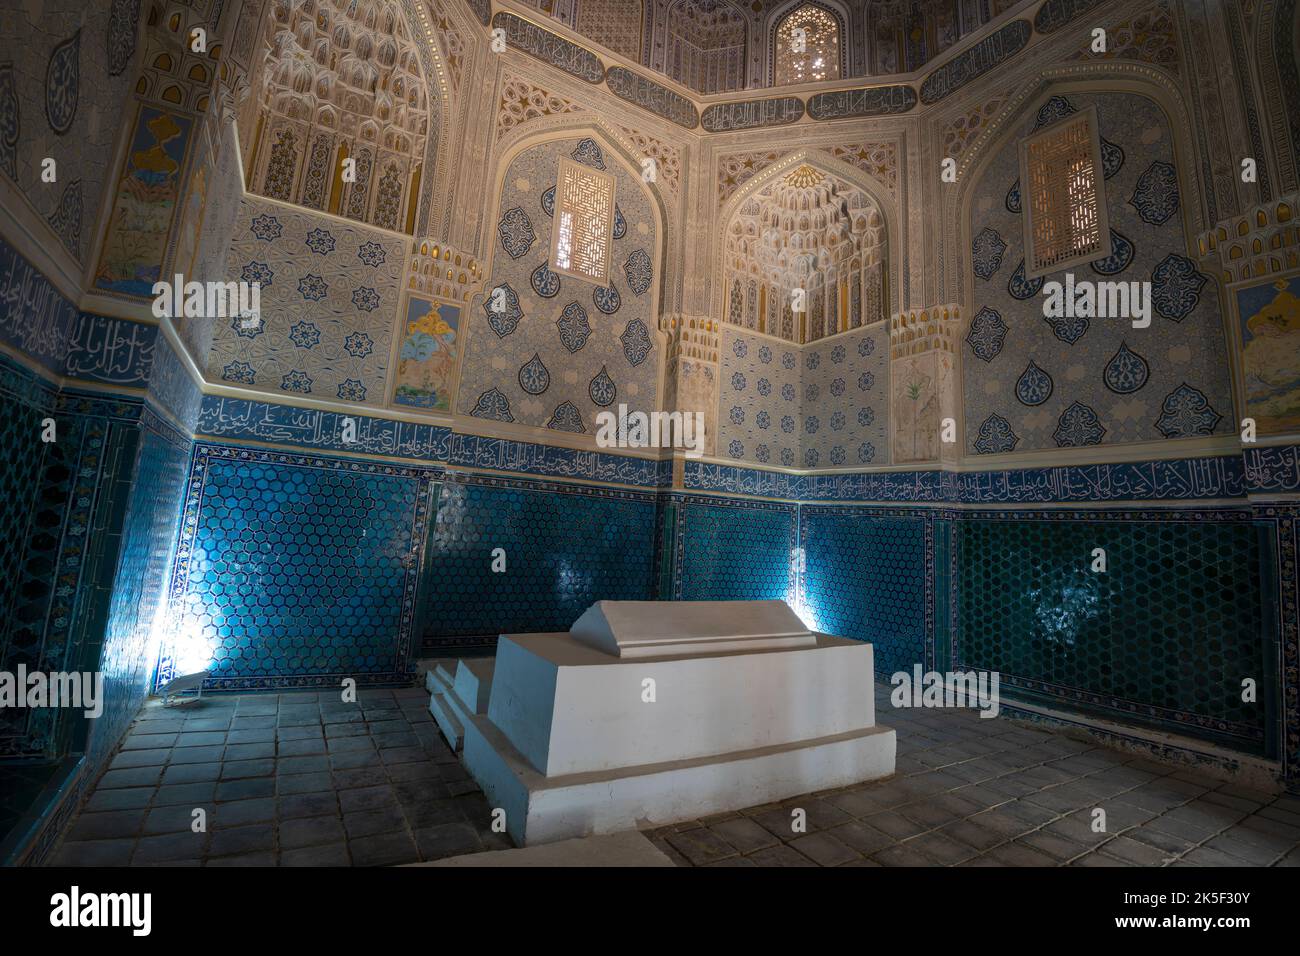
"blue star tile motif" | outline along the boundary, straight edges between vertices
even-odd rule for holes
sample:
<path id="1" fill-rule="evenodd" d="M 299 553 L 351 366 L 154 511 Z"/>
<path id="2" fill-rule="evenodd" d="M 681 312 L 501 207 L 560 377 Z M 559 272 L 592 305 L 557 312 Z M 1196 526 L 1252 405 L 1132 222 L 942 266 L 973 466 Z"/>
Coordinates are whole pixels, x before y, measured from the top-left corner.
<path id="1" fill-rule="evenodd" d="M 340 399 L 349 401 L 360 402 L 364 401 L 366 396 L 366 388 L 361 381 L 354 379 L 347 379 L 337 387 L 337 395 Z"/>
<path id="2" fill-rule="evenodd" d="M 289 334 L 290 340 L 296 347 L 306 349 L 314 348 L 320 341 L 321 334 L 319 328 L 311 322 L 303 320 L 291 327 Z"/>
<path id="3" fill-rule="evenodd" d="M 250 363 L 239 361 L 232 361 L 223 367 L 222 374 L 222 380 L 248 385 L 255 385 L 255 372 Z"/>
<path id="4" fill-rule="evenodd" d="M 333 251 L 336 245 L 335 239 L 327 229 L 317 228 L 309 231 L 306 238 L 305 243 L 313 253 L 325 255 Z"/>
<path id="5" fill-rule="evenodd" d="M 367 241 L 358 248 L 358 258 L 366 265 L 372 267 L 376 267 L 382 264 L 386 261 L 386 254 L 383 248 L 378 242 L 372 241 Z"/>
<path id="6" fill-rule="evenodd" d="M 250 225 L 251 230 L 255 237 L 264 241 L 269 241 L 280 237 L 282 233 L 282 226 L 276 217 L 266 214 L 262 214 L 253 218 Z"/>
<path id="7" fill-rule="evenodd" d="M 362 311 L 368 312 L 372 311 L 378 307 L 380 303 L 380 298 L 375 289 L 362 286 L 354 290 L 351 297 L 353 305 Z"/>
<path id="8" fill-rule="evenodd" d="M 285 391 L 306 394 L 310 393 L 312 389 L 312 379 L 304 372 L 300 370 L 292 370 L 283 376 L 280 388 Z"/>
<path id="9" fill-rule="evenodd" d="M 371 354 L 373 347 L 373 340 L 366 332 L 356 331 L 348 335 L 344 341 L 344 349 L 350 355 L 356 358 L 363 358 Z"/>
<path id="10" fill-rule="evenodd" d="M 309 273 L 299 279 L 298 290 L 305 300 L 312 301 L 319 301 L 327 296 L 328 286 L 321 276 Z"/>
<path id="11" fill-rule="evenodd" d="M 267 263 L 251 261 L 244 265 L 241 271 L 241 279 L 245 282 L 252 284 L 257 284 L 264 288 L 272 285 L 273 272 Z"/>

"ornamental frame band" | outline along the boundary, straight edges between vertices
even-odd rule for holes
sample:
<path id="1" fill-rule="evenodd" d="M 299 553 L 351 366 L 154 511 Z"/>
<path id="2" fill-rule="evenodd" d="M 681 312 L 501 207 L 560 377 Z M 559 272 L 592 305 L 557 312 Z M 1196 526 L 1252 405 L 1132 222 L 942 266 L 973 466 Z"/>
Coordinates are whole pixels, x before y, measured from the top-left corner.
<path id="1" fill-rule="evenodd" d="M 550 269 L 554 272 L 603 286 L 609 286 L 609 267 L 611 262 L 616 203 L 616 179 L 612 172 L 599 170 L 562 156 L 559 161 L 551 242 Z M 603 209 L 583 208 L 580 195 L 585 183 L 586 188 L 596 187 L 605 201 Z M 581 250 L 575 247 L 576 240 L 584 233 L 600 247 L 594 252 L 600 261 L 591 263 L 592 255 L 581 255 Z M 590 224 L 588 229 L 577 228 L 580 223 Z M 575 224 L 566 231 L 566 222 Z"/>
<path id="2" fill-rule="evenodd" d="M 1025 137 L 1020 143 L 1019 158 L 1025 257 L 1024 278 L 1036 278 L 1080 264 L 1107 258 L 1112 251 L 1099 131 L 1095 105 L 1079 110 Z M 1095 229 L 1095 238 L 1082 244 L 1071 222 L 1079 205 L 1071 203 L 1070 159 L 1086 157 L 1091 161 L 1091 173 L 1072 185 L 1075 192 L 1083 190 L 1090 207 L 1083 210 L 1085 222 Z M 1055 229 L 1060 237 L 1047 244 L 1035 232 L 1035 223 Z"/>

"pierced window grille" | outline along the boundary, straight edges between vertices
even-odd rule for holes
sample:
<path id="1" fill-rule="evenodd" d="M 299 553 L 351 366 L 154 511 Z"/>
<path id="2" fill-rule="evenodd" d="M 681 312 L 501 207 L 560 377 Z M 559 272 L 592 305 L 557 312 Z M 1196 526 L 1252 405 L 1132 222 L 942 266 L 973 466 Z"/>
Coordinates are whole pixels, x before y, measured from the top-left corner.
<path id="1" fill-rule="evenodd" d="M 1022 141 L 1020 157 L 1024 215 L 1027 278 L 1037 277 L 1076 264 L 1107 257 L 1111 252 L 1102 163 L 1095 108 L 1089 108 L 1070 115 Z"/>
<path id="2" fill-rule="evenodd" d="M 558 173 L 558 184 L 555 200 L 555 224 L 552 241 L 551 269 L 560 273 L 606 285 L 609 271 L 615 204 L 615 180 L 611 173 L 594 169 L 561 157 Z"/>
<path id="3" fill-rule="evenodd" d="M 785 17 L 776 30 L 775 75 L 775 85 L 794 84 L 840 78 L 839 46 L 840 40 L 838 24 L 834 16 L 825 10 L 810 4 L 804 4 Z M 804 29 L 804 48 L 801 53 L 795 50 L 796 27 Z"/>

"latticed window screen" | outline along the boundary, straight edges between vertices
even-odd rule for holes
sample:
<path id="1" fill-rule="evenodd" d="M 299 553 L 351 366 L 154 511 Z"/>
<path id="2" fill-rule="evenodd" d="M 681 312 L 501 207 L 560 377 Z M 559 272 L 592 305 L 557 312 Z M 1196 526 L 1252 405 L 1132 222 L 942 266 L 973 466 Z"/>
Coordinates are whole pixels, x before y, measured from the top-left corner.
<path id="1" fill-rule="evenodd" d="M 775 85 L 782 85 L 834 79 L 840 77 L 839 49 L 839 27 L 834 17 L 828 11 L 805 3 L 785 17 L 777 28 L 774 58 Z"/>
<path id="2" fill-rule="evenodd" d="M 552 247 L 551 268 L 555 271 L 606 285 L 608 276 L 615 205 L 615 182 L 612 174 L 594 169 L 562 157 L 559 165 Z"/>
<path id="3" fill-rule="evenodd" d="M 1111 252 L 1105 200 L 1104 181 L 1095 111 L 1091 108 L 1075 113 L 1021 142 L 1021 178 L 1025 219 L 1026 277 L 1034 277 L 1082 262 L 1104 258 Z"/>

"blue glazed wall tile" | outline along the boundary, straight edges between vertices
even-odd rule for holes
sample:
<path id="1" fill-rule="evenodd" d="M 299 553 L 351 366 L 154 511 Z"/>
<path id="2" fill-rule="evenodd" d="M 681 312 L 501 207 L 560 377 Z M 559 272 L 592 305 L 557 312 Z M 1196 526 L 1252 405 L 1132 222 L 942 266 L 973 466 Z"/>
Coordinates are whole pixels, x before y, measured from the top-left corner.
<path id="1" fill-rule="evenodd" d="M 800 542 L 806 553 L 802 595 L 811 619 L 810 624 L 823 632 L 873 643 L 877 680 L 887 681 L 894 672 L 911 670 L 913 663 L 927 664 L 930 627 L 927 604 L 934 592 L 932 568 L 933 560 L 924 515 L 883 514 L 870 510 L 808 506 L 800 511 Z"/>
<path id="2" fill-rule="evenodd" d="M 181 642 L 197 641 L 211 653 L 212 686 L 224 689 L 335 684 L 343 677 L 355 677 L 360 684 L 407 680 L 420 547 L 430 515 L 432 479 L 431 471 L 352 461 L 199 445 L 195 452 L 171 589 L 176 635 Z M 173 646 L 159 668 L 159 680 L 169 679 L 188 647 Z"/>
<path id="3" fill-rule="evenodd" d="M 1024 693 L 1065 707 L 1109 714 L 1171 732 L 1229 743 L 1233 748 L 1263 753 L 1275 689 L 1266 656 L 1274 641 L 1275 620 L 1265 611 L 1264 582 L 1272 580 L 1258 527 L 1240 511 L 1118 513 L 995 512 L 964 516 L 955 522 L 953 658 L 959 666 L 1000 671 L 1004 694 Z M 1250 677 L 1258 683 L 1258 704 L 1242 701 L 1242 681 Z M 1106 550 L 1107 572 L 1091 570 L 1095 547 Z"/>
<path id="4" fill-rule="evenodd" d="M 791 565 L 797 527 L 797 510 L 793 505 L 683 495 L 678 501 L 675 597 L 680 600 L 793 600 L 794 590 Z"/>
<path id="5" fill-rule="evenodd" d="M 450 474 L 442 489 L 435 536 L 430 549 L 429 618 L 423 623 L 424 645 L 429 648 L 465 643 L 457 638 L 493 638 L 504 632 L 566 631 L 595 600 L 648 600 L 654 595 L 656 502 L 654 494 Z M 505 550 L 506 572 L 492 572 L 492 550 Z"/>

